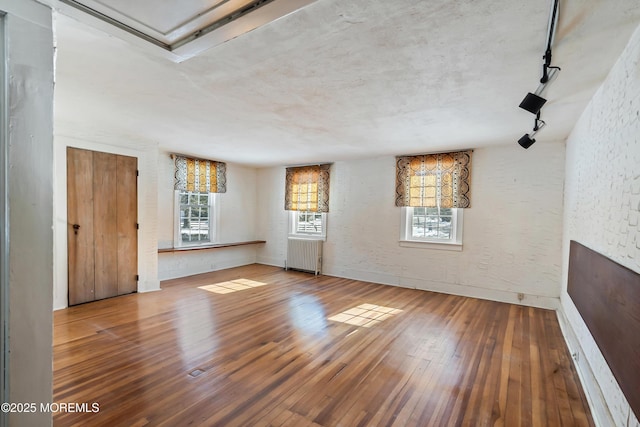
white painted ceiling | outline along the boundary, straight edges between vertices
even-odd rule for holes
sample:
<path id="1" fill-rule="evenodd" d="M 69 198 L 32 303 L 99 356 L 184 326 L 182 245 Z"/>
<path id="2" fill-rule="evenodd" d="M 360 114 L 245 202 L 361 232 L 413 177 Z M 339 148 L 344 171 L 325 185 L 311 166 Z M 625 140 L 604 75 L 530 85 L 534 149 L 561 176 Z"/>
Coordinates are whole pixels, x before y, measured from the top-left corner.
<path id="1" fill-rule="evenodd" d="M 96 28 L 62 14 L 56 14 L 57 62 L 56 69 L 55 134 L 101 142 L 157 143 L 160 149 L 255 166 L 286 165 L 510 144 L 533 128 L 533 115 L 517 107 L 525 94 L 538 88 L 550 6 L 547 0 L 463 0 L 459 1 L 373 0 L 318 0 L 300 10 L 212 48 L 179 64 L 171 61 L 151 49 Z M 565 139 L 640 22 L 640 3 L 636 0 L 563 0 L 552 62 L 563 70 L 544 94 L 548 101 L 541 113 L 547 125 L 537 136 L 538 144 Z M 153 17 L 170 30 L 172 24 Z"/>

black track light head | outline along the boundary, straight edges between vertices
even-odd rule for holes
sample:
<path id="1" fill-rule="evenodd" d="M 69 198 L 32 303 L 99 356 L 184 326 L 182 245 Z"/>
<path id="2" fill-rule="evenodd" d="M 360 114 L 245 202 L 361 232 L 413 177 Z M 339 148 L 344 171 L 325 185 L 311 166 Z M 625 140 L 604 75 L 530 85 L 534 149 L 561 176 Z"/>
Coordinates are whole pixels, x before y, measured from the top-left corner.
<path id="1" fill-rule="evenodd" d="M 543 106 L 547 100 L 533 93 L 528 93 L 520 104 L 519 107 L 532 113 L 533 114 L 538 114 Z"/>
<path id="2" fill-rule="evenodd" d="M 524 148 L 527 149 L 537 141 L 528 134 L 523 135 L 518 141 L 518 144 Z"/>

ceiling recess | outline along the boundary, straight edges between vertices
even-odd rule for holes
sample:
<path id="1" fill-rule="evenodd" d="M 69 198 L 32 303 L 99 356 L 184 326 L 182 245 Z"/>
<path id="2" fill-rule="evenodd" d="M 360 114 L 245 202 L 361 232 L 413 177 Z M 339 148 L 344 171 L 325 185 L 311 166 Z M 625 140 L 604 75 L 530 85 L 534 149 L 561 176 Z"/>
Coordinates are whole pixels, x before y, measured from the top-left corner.
<path id="1" fill-rule="evenodd" d="M 315 1 L 314 0 L 166 0 L 159 2 L 155 0 L 141 0 L 133 2 L 129 0 L 57 0 L 58 9 L 63 13 L 95 26 L 97 22 L 102 29 L 129 40 L 142 41 L 167 52 L 169 57 L 179 62 L 197 55 L 207 49 L 260 27 L 291 13 Z"/>

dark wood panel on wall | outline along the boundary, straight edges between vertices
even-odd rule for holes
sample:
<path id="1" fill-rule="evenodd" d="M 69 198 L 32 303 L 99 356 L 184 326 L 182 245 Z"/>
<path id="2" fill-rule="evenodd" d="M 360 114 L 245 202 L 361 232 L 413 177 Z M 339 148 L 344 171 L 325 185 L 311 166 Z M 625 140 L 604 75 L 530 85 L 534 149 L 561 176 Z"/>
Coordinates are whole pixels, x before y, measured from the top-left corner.
<path id="1" fill-rule="evenodd" d="M 636 416 L 640 419 L 640 274 L 629 269 L 575 241 L 571 241 L 568 282 L 568 292 L 595 340 Z"/>

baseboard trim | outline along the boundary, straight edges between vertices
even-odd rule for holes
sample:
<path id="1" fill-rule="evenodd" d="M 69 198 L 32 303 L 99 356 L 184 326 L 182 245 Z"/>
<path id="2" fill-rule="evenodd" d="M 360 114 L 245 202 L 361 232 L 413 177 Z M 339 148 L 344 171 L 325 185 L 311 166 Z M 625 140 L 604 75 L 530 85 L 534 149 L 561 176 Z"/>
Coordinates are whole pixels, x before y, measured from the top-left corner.
<path id="1" fill-rule="evenodd" d="M 284 268 L 284 258 L 280 259 L 272 257 L 266 257 L 258 256 L 256 260 L 256 263 L 266 265 Z"/>
<path id="2" fill-rule="evenodd" d="M 352 269 L 334 269 L 328 266 L 322 270 L 322 274 L 330 276 L 370 282 L 401 287 L 462 296 L 521 305 L 552 310 L 557 310 L 560 305 L 559 297 L 544 296 L 524 293 L 521 296 L 518 292 L 498 290 L 467 285 L 446 283 L 407 277 L 401 277 L 385 273 Z"/>
<path id="3" fill-rule="evenodd" d="M 208 268 L 203 265 L 201 268 L 193 268 L 174 270 L 170 270 L 159 272 L 159 281 L 169 280 L 216 271 L 249 265 L 256 263 L 255 257 L 240 257 L 227 260 L 215 260 L 214 266 Z"/>
<path id="4" fill-rule="evenodd" d="M 605 398 L 589 362 L 573 328 L 568 319 L 561 306 L 556 311 L 557 318 L 566 344 L 572 357 L 572 362 L 578 374 L 582 388 L 584 392 L 596 426 L 606 427 L 616 425 Z"/>

